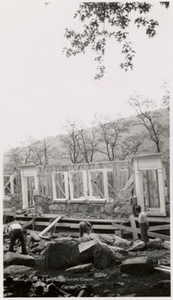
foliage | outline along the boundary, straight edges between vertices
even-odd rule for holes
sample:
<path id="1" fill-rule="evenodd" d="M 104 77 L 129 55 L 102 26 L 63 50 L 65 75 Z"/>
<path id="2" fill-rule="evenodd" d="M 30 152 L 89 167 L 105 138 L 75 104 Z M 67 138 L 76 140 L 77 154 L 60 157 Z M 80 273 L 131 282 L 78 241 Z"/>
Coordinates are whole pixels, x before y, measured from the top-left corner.
<path id="1" fill-rule="evenodd" d="M 65 47 L 64 51 L 67 57 L 74 56 L 80 53 L 85 53 L 86 49 L 90 47 L 92 51 L 94 51 L 96 55 L 95 60 L 98 63 L 97 72 L 94 79 L 99 79 L 103 77 L 105 72 L 104 57 L 106 49 L 107 40 L 111 38 L 115 39 L 115 41 L 122 44 L 122 49 L 121 51 L 124 56 L 124 62 L 120 64 L 120 67 L 126 71 L 129 69 L 133 69 L 133 61 L 135 54 L 131 41 L 128 40 L 130 25 L 132 21 L 137 28 L 144 27 L 146 28 L 146 35 L 153 38 L 156 34 L 156 28 L 159 24 L 157 20 L 149 19 L 149 13 L 152 9 L 152 4 L 144 2 L 88 2 L 79 4 L 79 8 L 74 17 L 74 18 L 78 18 L 83 26 L 83 32 L 78 32 L 66 28 L 65 36 L 70 42 L 70 48 Z M 169 6 L 169 2 L 161 2 L 166 8 Z"/>

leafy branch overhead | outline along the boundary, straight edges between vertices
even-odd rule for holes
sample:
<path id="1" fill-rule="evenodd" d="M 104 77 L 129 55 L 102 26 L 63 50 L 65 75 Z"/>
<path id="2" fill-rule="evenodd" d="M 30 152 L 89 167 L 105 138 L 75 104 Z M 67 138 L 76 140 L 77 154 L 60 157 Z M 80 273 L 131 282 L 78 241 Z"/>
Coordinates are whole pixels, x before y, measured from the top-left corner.
<path id="1" fill-rule="evenodd" d="M 114 38 L 118 42 L 122 44 L 122 48 L 121 52 L 124 56 L 124 61 L 119 66 L 126 71 L 129 69 L 133 69 L 133 61 L 135 54 L 132 44 L 128 38 L 129 34 L 128 30 L 130 23 L 134 22 L 137 28 L 144 27 L 146 28 L 146 35 L 153 38 L 156 34 L 156 28 L 159 24 L 157 20 L 149 19 L 148 14 L 152 8 L 151 4 L 144 2 L 129 2 L 125 3 L 117 2 L 88 2 L 79 4 L 79 9 L 73 18 L 78 18 L 82 25 L 82 32 L 77 32 L 66 28 L 65 36 L 70 42 L 71 46 L 69 48 L 65 47 L 64 51 L 67 57 L 74 56 L 80 53 L 85 53 L 86 49 L 90 47 L 92 51 L 96 52 L 95 60 L 98 64 L 95 79 L 99 79 L 103 77 L 106 69 L 104 63 L 104 57 L 106 50 L 107 39 Z M 161 2 L 166 8 L 169 6 L 169 2 Z M 138 16 L 133 19 L 134 12 Z"/>

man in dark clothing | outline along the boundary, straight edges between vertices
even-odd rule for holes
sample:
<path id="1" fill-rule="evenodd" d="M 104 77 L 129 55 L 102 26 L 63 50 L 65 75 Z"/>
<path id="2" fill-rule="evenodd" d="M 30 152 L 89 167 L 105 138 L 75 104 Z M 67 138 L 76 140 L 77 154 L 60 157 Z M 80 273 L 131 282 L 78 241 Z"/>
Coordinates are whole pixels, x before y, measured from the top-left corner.
<path id="1" fill-rule="evenodd" d="M 22 254 L 27 254 L 25 243 L 25 240 L 23 231 L 22 226 L 18 223 L 15 223 L 11 224 L 8 228 L 8 230 L 10 238 L 10 244 L 9 251 L 13 252 L 14 245 L 16 240 L 17 240 L 18 238 L 21 243 L 22 250 Z"/>
<path id="2" fill-rule="evenodd" d="M 93 232 L 92 227 L 90 223 L 91 222 L 85 221 L 83 221 L 79 223 L 79 233 L 80 237 L 83 237 L 84 234 L 88 234 L 88 235 Z"/>

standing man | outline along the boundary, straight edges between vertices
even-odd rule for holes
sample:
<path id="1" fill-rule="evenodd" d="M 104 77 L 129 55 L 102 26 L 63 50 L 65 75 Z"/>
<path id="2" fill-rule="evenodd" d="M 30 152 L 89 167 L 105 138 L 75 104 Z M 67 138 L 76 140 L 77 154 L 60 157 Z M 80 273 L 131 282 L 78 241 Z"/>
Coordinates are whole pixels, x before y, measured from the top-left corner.
<path id="1" fill-rule="evenodd" d="M 141 237 L 145 244 L 145 245 L 149 242 L 149 238 L 147 232 L 149 228 L 149 225 L 147 220 L 147 216 L 145 212 L 141 211 L 141 206 L 137 205 L 135 208 L 135 212 L 138 217 L 138 220 L 141 233 Z"/>
<path id="2" fill-rule="evenodd" d="M 10 238 L 10 244 L 9 251 L 13 252 L 14 245 L 16 240 L 17 240 L 18 238 L 21 243 L 22 250 L 22 254 L 27 254 L 25 243 L 25 240 L 23 231 L 22 227 L 19 223 L 15 222 L 16 223 L 12 223 L 8 228 L 8 230 Z"/>

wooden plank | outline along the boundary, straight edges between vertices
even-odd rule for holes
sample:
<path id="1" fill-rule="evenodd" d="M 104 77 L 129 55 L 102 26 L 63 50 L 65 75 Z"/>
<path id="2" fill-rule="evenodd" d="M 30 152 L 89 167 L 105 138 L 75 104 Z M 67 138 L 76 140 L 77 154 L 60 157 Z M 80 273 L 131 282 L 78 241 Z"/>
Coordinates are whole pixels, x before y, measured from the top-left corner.
<path id="1" fill-rule="evenodd" d="M 58 216 L 55 220 L 46 227 L 43 231 L 39 233 L 39 236 L 42 236 L 43 235 L 51 229 L 63 216 Z"/>
<path id="2" fill-rule="evenodd" d="M 162 217 L 164 218 L 156 217 L 147 217 L 148 222 L 161 223 L 170 223 L 170 218 Z M 138 217 L 135 217 L 135 220 L 138 220 Z"/>
<path id="3" fill-rule="evenodd" d="M 54 225 L 54 226 L 58 228 L 61 227 L 67 228 L 78 229 L 79 227 L 79 223 L 67 223 L 59 222 L 58 224 Z M 116 228 L 112 225 L 94 225 L 91 227 L 95 230 L 110 230 L 114 231 L 115 229 Z M 38 226 L 48 226 L 49 223 L 48 222 L 36 221 L 35 225 Z"/>
<path id="4" fill-rule="evenodd" d="M 116 229 L 119 228 L 117 229 L 121 229 L 125 231 L 131 232 L 134 233 L 132 232 L 140 233 L 140 229 L 139 228 L 133 229 L 130 227 L 119 224 L 114 223 L 113 225 L 114 225 Z M 148 236 L 153 237 L 157 238 L 156 237 L 160 238 L 164 240 L 170 240 L 170 236 L 162 234 L 152 232 L 148 231 Z"/>
<path id="5" fill-rule="evenodd" d="M 169 269 L 170 271 L 170 266 L 162 265 L 158 265 L 158 267 L 166 269 Z"/>
<path id="6" fill-rule="evenodd" d="M 126 226 L 119 224 L 113 223 L 113 224 L 115 228 L 115 229 L 119 229 L 133 233 L 133 232 L 140 233 L 140 229 L 138 228 L 134 229 L 136 228 L 132 228 L 128 226 Z"/>
<path id="7" fill-rule="evenodd" d="M 149 230 L 148 235 L 148 236 L 158 238 L 169 241 L 170 240 L 170 236 L 162 234 L 151 232 Z"/>
<path id="8" fill-rule="evenodd" d="M 135 232 L 136 227 L 136 223 L 133 215 L 130 215 L 129 217 L 131 225 L 131 228 L 135 230 L 132 232 L 133 236 L 133 239 L 136 240 L 138 239 L 138 235 L 136 231 Z"/>
<path id="9" fill-rule="evenodd" d="M 160 267 L 156 267 L 153 269 L 164 272 L 165 273 L 170 274 L 171 270 L 164 268 Z"/>
<path id="10" fill-rule="evenodd" d="M 165 224 L 167 225 L 152 226 L 149 228 L 149 231 L 153 231 L 162 230 L 170 229 L 170 224 Z"/>

